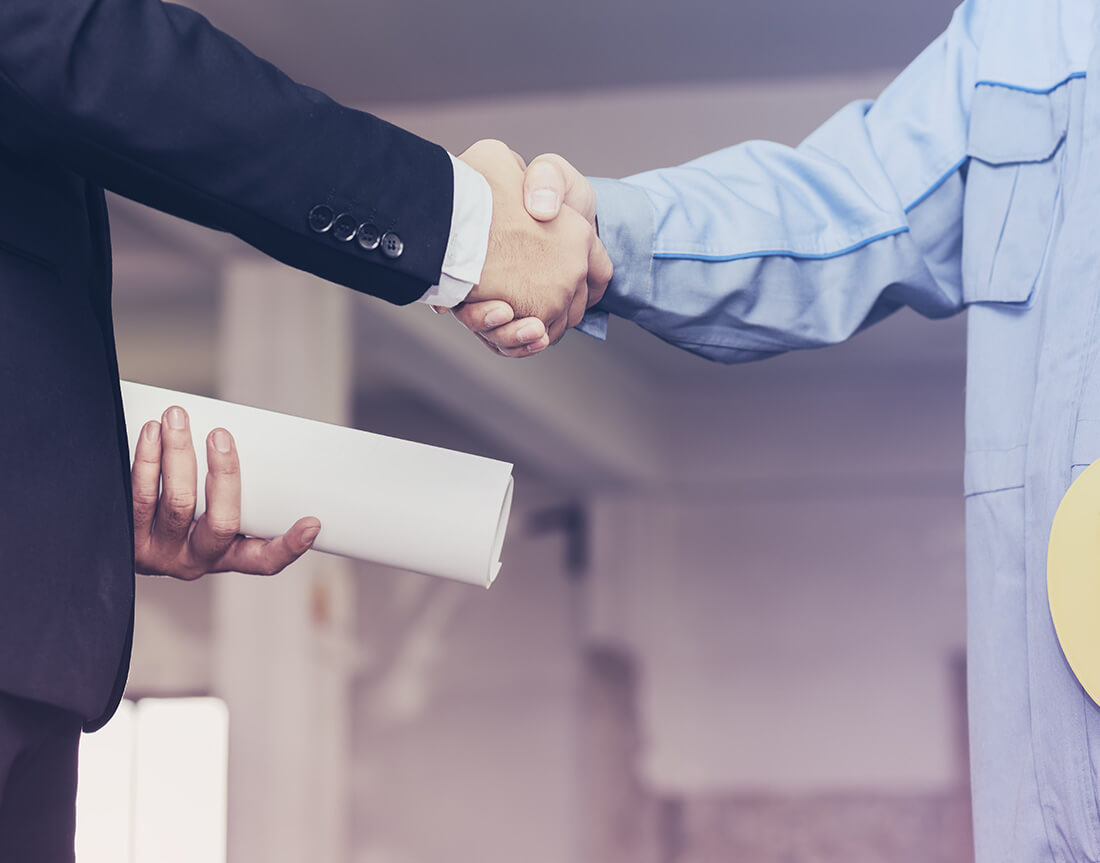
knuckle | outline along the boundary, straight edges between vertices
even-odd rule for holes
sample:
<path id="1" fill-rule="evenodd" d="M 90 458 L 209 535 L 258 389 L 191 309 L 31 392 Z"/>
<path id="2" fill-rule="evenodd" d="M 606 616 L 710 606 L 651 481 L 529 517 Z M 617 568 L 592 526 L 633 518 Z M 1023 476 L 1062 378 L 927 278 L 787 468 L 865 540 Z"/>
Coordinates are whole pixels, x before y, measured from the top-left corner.
<path id="1" fill-rule="evenodd" d="M 193 443 L 190 435 L 185 431 L 181 430 L 170 433 L 164 436 L 165 449 L 178 453 L 185 453 L 193 449 Z"/>
<path id="2" fill-rule="evenodd" d="M 577 281 L 575 275 L 578 263 L 572 259 L 563 264 L 558 274 L 559 281 L 554 292 L 554 302 L 562 309 L 570 303 L 577 288 Z"/>
<path id="3" fill-rule="evenodd" d="M 471 148 L 479 151 L 494 152 L 510 149 L 501 140 L 493 138 L 485 138 L 477 141 Z"/>
<path id="4" fill-rule="evenodd" d="M 501 325 L 500 316 L 503 315 L 506 317 L 512 313 L 509 306 L 502 304 L 487 304 L 479 309 L 478 320 L 478 326 L 483 331 L 488 332 Z M 489 319 L 491 315 L 496 315 L 494 323 L 490 324 Z"/>
<path id="5" fill-rule="evenodd" d="M 210 468 L 210 472 L 222 477 L 232 477 L 240 474 L 240 467 L 238 459 L 232 457 L 227 454 L 224 460 L 219 459 L 217 464 L 211 464 Z"/>
<path id="6" fill-rule="evenodd" d="M 155 491 L 135 489 L 133 492 L 133 504 L 136 509 L 153 509 L 157 504 L 158 500 L 158 496 Z"/>
<path id="7" fill-rule="evenodd" d="M 185 534 L 191 524 L 191 520 L 186 514 L 178 512 L 170 512 L 165 514 L 157 519 L 157 524 L 163 526 L 168 535 L 175 536 Z"/>
<path id="8" fill-rule="evenodd" d="M 226 542 L 230 541 L 238 535 L 240 528 L 239 519 L 220 518 L 210 520 L 209 527 L 212 536 L 219 542 Z"/>
<path id="9" fill-rule="evenodd" d="M 169 511 L 179 512 L 192 510 L 196 503 L 196 495 L 194 491 L 187 490 L 181 491 L 169 491 L 165 496 L 164 501 L 166 506 Z"/>
<path id="10" fill-rule="evenodd" d="M 550 155 L 543 155 L 535 158 L 528 167 L 528 178 L 533 181 L 542 183 L 549 182 L 559 183 L 562 178 L 562 171 Z"/>
<path id="11" fill-rule="evenodd" d="M 557 344 L 568 330 L 568 321 L 555 324 L 548 332 L 549 340 L 549 344 L 553 345 Z"/>
<path id="12" fill-rule="evenodd" d="M 475 319 L 473 312 L 466 308 L 462 308 L 453 312 L 455 318 L 465 327 L 470 330 L 475 330 L 479 328 L 479 324 Z"/>
<path id="13" fill-rule="evenodd" d="M 562 156 L 555 152 L 547 152 L 539 155 L 532 159 L 530 163 L 532 167 L 541 166 L 543 170 L 548 169 L 559 177 L 563 172 L 563 164 L 568 164 Z"/>

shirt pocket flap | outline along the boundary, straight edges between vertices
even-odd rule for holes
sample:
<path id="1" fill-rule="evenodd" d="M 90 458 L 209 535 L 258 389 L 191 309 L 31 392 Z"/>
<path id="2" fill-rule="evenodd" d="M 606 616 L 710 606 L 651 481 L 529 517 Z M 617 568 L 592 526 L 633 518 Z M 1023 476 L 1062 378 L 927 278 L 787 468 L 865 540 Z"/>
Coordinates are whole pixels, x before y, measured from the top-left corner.
<path id="1" fill-rule="evenodd" d="M 1025 304 L 1032 301 L 1051 237 L 1062 174 L 1062 146 L 1067 132 L 1068 100 L 1064 87 L 1045 95 L 983 84 L 975 92 L 969 133 L 963 247 L 964 298 L 965 303 L 991 302 Z"/>
<path id="2" fill-rule="evenodd" d="M 1043 161 L 1053 157 L 1067 134 L 1068 104 L 1064 87 L 1049 93 L 1036 93 L 992 85 L 981 85 L 976 88 L 971 111 L 967 151 L 969 156 L 996 165 Z"/>

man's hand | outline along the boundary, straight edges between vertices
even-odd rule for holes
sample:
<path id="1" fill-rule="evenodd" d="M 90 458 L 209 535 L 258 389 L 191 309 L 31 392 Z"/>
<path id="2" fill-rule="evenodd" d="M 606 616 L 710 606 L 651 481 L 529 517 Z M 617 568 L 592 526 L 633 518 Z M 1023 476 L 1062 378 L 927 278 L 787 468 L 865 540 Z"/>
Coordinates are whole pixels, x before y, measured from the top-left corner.
<path id="1" fill-rule="evenodd" d="M 239 460 L 232 437 L 225 429 L 216 429 L 207 436 L 206 512 L 194 522 L 197 493 L 197 465 L 187 414 L 181 407 L 170 407 L 159 422 L 151 420 L 143 427 L 136 449 L 132 473 L 136 568 L 140 574 L 170 576 L 191 581 L 211 572 L 227 571 L 271 575 L 280 571 L 310 548 L 321 527 L 316 518 L 300 518 L 286 534 L 268 541 L 239 535 L 241 496 Z"/>
<path id="2" fill-rule="evenodd" d="M 538 221 L 551 223 L 560 218 L 575 221 L 577 216 L 585 220 L 594 233 L 596 218 L 596 194 L 588 180 L 564 158 L 554 153 L 537 157 L 525 168 L 523 179 L 523 203 L 528 214 Z M 539 319 L 523 318 L 516 321 L 518 310 L 507 302 L 484 299 L 474 291 L 466 302 L 454 310 L 455 317 L 490 348 L 507 356 L 521 356 L 541 350 L 558 339 L 542 337 Z M 585 304 L 568 317 L 568 327 L 576 326 L 586 309 L 596 304 L 601 299 L 612 274 L 611 262 L 597 236 L 590 257 Z M 493 153 L 501 162 L 507 154 L 516 165 L 523 165 L 522 159 L 498 142 L 479 142 L 474 148 L 490 145 L 508 151 Z M 493 250 L 493 238 L 490 232 L 490 256 Z M 539 335 L 538 341 L 525 341 Z M 496 190 L 494 186 L 494 208 L 496 204 Z"/>
<path id="3" fill-rule="evenodd" d="M 542 221 L 549 221 L 557 218 L 563 205 L 573 209 L 595 227 L 597 199 L 595 191 L 588 179 L 563 157 L 556 154 L 545 154 L 535 158 L 526 169 L 524 179 L 524 199 L 526 209 L 533 218 Z"/>
<path id="4" fill-rule="evenodd" d="M 493 211 L 487 258 L 480 284 L 474 288 L 465 304 L 457 309 L 455 314 L 491 348 L 508 356 L 522 356 L 537 352 L 558 341 L 566 330 L 580 322 L 587 307 L 601 296 L 612 274 L 611 264 L 589 218 L 568 208 L 540 224 L 525 211 L 523 185 L 525 165 L 520 157 L 499 141 L 480 141 L 459 157 L 486 176 L 493 193 Z"/>

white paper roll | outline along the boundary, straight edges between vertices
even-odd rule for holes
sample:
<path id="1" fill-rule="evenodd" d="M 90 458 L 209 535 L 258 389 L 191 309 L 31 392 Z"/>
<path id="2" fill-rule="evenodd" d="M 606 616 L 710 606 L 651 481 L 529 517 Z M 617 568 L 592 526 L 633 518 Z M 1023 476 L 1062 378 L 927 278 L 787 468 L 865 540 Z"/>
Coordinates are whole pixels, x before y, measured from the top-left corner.
<path id="1" fill-rule="evenodd" d="M 178 404 L 188 412 L 198 461 L 198 515 L 205 511 L 206 435 L 217 426 L 228 429 L 236 440 L 241 466 L 242 490 L 242 532 L 259 537 L 277 537 L 301 516 L 314 515 L 323 523 L 314 549 L 487 587 L 496 578 L 512 500 L 512 464 L 246 406 L 125 381 L 122 390 L 132 459 L 139 432 L 146 421 L 159 418 L 167 407 Z"/>

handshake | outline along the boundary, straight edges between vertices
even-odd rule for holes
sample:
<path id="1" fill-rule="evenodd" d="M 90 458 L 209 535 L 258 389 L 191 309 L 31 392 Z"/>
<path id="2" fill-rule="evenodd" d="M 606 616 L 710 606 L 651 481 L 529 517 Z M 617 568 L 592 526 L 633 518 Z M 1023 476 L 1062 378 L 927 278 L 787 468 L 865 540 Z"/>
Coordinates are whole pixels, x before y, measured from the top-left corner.
<path id="1" fill-rule="evenodd" d="M 494 352 L 509 357 L 530 356 L 559 341 L 567 330 L 579 324 L 586 310 L 600 300 L 612 276 L 613 266 L 595 230 L 596 198 L 592 185 L 561 156 L 541 155 L 528 166 L 521 157 L 499 141 L 487 140 L 476 143 L 458 158 L 485 176 L 492 191 L 493 207 L 486 260 L 481 279 L 462 304 L 453 309 L 454 316 Z"/>

